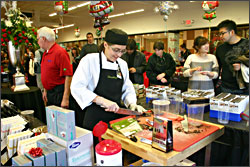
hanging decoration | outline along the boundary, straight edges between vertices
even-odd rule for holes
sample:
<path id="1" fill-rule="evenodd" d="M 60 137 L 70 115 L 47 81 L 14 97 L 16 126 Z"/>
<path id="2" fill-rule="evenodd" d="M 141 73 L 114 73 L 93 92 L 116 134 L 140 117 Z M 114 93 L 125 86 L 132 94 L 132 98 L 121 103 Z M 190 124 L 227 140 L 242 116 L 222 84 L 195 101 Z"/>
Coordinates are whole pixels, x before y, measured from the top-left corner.
<path id="1" fill-rule="evenodd" d="M 205 12 L 204 16 L 203 14 L 203 19 L 211 21 L 213 19 L 217 17 L 216 14 L 216 10 L 219 5 L 219 1 L 203 1 L 202 3 L 202 7 Z"/>
<path id="2" fill-rule="evenodd" d="M 55 1 L 55 5 L 54 8 L 58 15 L 62 16 L 64 14 L 68 13 L 68 1 Z"/>
<path id="3" fill-rule="evenodd" d="M 1 46 L 6 49 L 7 47 L 7 43 L 11 40 L 14 46 L 16 50 L 17 49 L 22 46 L 33 46 L 35 49 L 39 47 L 37 41 L 37 28 L 31 26 L 31 24 L 29 18 L 27 17 L 22 13 L 21 12 L 19 8 L 15 8 L 17 7 L 16 1 L 1 1 L 1 5 L 5 10 L 6 11 L 5 15 L 6 17 L 1 19 Z"/>
<path id="4" fill-rule="evenodd" d="M 103 29 L 102 27 L 98 27 L 96 30 L 96 34 L 99 38 Z"/>
<path id="5" fill-rule="evenodd" d="M 169 1 L 161 1 L 160 3 L 159 1 L 159 6 L 154 8 L 154 10 L 157 14 L 159 11 L 162 16 L 163 14 L 163 20 L 166 21 L 167 21 L 169 16 L 172 12 L 172 10 L 180 9 L 179 8 L 179 6 L 175 4 L 173 3 L 175 2 Z"/>
<path id="6" fill-rule="evenodd" d="M 89 14 L 94 17 L 95 17 L 94 28 L 102 27 L 109 24 L 110 22 L 110 20 L 108 18 L 108 14 L 112 12 L 114 9 L 113 3 L 110 1 L 91 1 L 91 2 L 88 7 L 89 7 Z"/>
<path id="7" fill-rule="evenodd" d="M 76 38 L 80 37 L 81 33 L 80 35 L 80 30 L 77 26 L 75 29 L 75 37 L 78 37 Z"/>

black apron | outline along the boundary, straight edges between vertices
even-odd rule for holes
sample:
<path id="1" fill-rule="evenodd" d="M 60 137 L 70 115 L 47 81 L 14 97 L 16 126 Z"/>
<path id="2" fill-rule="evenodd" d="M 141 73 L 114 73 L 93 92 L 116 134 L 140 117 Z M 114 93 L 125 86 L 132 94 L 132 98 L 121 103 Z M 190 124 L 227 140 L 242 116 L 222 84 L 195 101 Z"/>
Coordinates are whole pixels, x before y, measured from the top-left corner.
<path id="1" fill-rule="evenodd" d="M 101 53 L 99 53 L 100 65 L 100 73 L 99 80 L 97 86 L 94 91 L 97 95 L 117 103 L 120 107 L 121 105 L 122 87 L 124 82 L 122 74 L 118 63 L 117 61 L 118 66 L 118 70 L 114 70 L 102 69 L 102 64 Z M 113 112 L 109 112 L 105 111 L 106 110 L 95 103 L 93 103 L 85 109 L 84 108 L 85 114 L 83 122 L 83 128 L 87 129 L 92 131 L 94 126 L 100 121 L 107 122 L 105 123 L 109 124 L 109 121 L 117 119 L 126 116 L 124 115 L 117 114 Z"/>

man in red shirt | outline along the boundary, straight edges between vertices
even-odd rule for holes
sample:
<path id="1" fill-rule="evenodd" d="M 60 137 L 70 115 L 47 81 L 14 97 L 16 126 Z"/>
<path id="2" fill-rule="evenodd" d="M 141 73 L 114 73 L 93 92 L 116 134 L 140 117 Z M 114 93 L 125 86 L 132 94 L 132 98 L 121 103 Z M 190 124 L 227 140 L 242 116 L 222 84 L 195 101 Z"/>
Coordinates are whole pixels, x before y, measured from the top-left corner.
<path id="1" fill-rule="evenodd" d="M 44 102 L 48 105 L 54 105 L 65 108 L 69 108 L 70 86 L 72 78 L 73 72 L 69 56 L 65 49 L 59 46 L 55 41 L 55 34 L 53 30 L 47 27 L 43 27 L 38 30 L 37 37 L 39 46 L 45 50 L 41 63 L 41 80 L 44 87 L 43 98 Z"/>

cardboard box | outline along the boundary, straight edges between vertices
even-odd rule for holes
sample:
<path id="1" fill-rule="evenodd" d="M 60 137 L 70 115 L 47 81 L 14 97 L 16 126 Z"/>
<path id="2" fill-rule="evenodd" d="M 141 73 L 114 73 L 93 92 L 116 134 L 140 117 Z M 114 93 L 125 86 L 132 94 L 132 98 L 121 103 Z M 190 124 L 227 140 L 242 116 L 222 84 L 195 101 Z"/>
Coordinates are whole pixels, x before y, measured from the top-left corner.
<path id="1" fill-rule="evenodd" d="M 51 108 L 51 106 L 47 106 L 49 107 L 46 107 L 46 114 L 47 128 L 48 132 L 52 134 L 57 135 L 57 122 L 56 124 L 57 120 L 57 111 Z"/>
<path id="2" fill-rule="evenodd" d="M 47 134 L 48 136 L 48 138 L 50 138 L 56 142 L 64 147 L 66 147 L 67 157 L 68 166 L 93 166 L 94 164 L 94 160 L 93 141 L 93 136 L 91 131 L 79 127 L 75 127 L 76 131 L 76 139 L 70 141 L 66 141 L 59 138 L 58 137 L 51 134 Z"/>
<path id="3" fill-rule="evenodd" d="M 75 139 L 76 135 L 75 128 L 75 112 L 72 110 L 65 109 L 57 106 L 50 106 L 46 107 L 46 114 L 47 120 L 48 132 L 61 138 L 67 141 Z"/>
<path id="4" fill-rule="evenodd" d="M 32 166 L 44 166 L 44 156 L 43 155 L 38 157 L 33 157 L 30 153 L 26 152 L 28 153 L 24 153 L 26 154 L 24 155 L 32 161 Z"/>
<path id="5" fill-rule="evenodd" d="M 24 155 L 19 155 L 12 158 L 12 166 L 32 166 L 32 161 Z"/>
<path id="6" fill-rule="evenodd" d="M 44 162 L 45 166 L 56 166 L 56 156 L 54 151 L 46 147 L 41 147 L 41 148 L 43 151 L 44 158 Z"/>
<path id="7" fill-rule="evenodd" d="M 46 139 L 41 139 L 37 141 L 37 147 L 46 147 L 54 142 L 51 141 Z"/>
<path id="8" fill-rule="evenodd" d="M 160 117 L 154 117 L 153 131 L 152 134 L 152 147 L 160 150 L 166 152 L 172 151 L 173 149 L 173 129 L 172 120 L 162 117 L 158 116 Z"/>
<path id="9" fill-rule="evenodd" d="M 65 148 L 55 143 L 53 143 L 47 146 L 47 147 L 55 152 L 56 156 L 56 166 L 67 166 L 66 150 Z"/>

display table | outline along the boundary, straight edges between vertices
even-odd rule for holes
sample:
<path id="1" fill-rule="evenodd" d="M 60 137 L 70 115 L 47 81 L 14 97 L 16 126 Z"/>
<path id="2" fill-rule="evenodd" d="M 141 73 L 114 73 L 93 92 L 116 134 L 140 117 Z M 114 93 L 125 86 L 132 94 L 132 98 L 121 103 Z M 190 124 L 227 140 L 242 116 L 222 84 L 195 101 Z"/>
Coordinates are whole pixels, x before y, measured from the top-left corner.
<path id="1" fill-rule="evenodd" d="M 21 110 L 34 110 L 34 116 L 43 122 L 46 123 L 46 119 L 45 106 L 43 101 L 42 96 L 41 90 L 37 87 L 29 86 L 30 90 L 26 91 L 14 92 L 9 88 L 1 88 L 1 99 L 7 99 L 14 103 L 15 106 Z"/>
<path id="2" fill-rule="evenodd" d="M 224 132 L 224 134 L 220 137 L 215 140 L 211 145 L 211 152 L 210 165 L 213 166 L 249 166 L 249 128 L 250 127 L 246 126 L 246 121 L 243 120 L 239 122 L 229 121 L 229 124 L 225 125 Z M 195 164 L 199 166 L 204 165 L 204 161 L 206 161 L 206 156 L 205 155 L 206 151 L 210 151 L 209 150 L 204 148 L 194 154 L 187 159 L 189 159 L 197 163 Z M 146 104 L 146 102 L 145 98 L 140 98 L 137 103 L 142 106 L 146 109 L 152 109 L 152 104 Z M 217 118 L 210 118 L 209 116 L 209 112 L 205 112 L 207 113 L 204 113 L 204 121 L 213 123 L 218 124 Z"/>
<path id="3" fill-rule="evenodd" d="M 191 155 L 204 147 L 207 147 L 207 155 L 206 157 L 210 158 L 210 143 L 211 143 L 216 139 L 222 135 L 223 135 L 224 131 L 224 126 L 220 125 L 212 124 L 219 127 L 219 130 L 218 130 L 206 137 L 197 142 L 186 149 L 180 152 L 175 151 L 171 151 L 167 153 L 163 152 L 151 147 L 151 145 L 143 143 L 139 140 L 136 142 L 134 142 L 122 135 L 112 130 L 108 129 L 104 135 L 101 136 L 105 139 L 112 139 L 117 141 L 122 144 L 122 148 L 128 151 L 149 161 L 155 162 L 161 164 L 165 166 L 171 166 L 183 160 Z M 209 165 L 209 159 L 205 162 L 205 166 Z"/>

